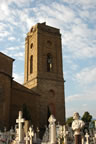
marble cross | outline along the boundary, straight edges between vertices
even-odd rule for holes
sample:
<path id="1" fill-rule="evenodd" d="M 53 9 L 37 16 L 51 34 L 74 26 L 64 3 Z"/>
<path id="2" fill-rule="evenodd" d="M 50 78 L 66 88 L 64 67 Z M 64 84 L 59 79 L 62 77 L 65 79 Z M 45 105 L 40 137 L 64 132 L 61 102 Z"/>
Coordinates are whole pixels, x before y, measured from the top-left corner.
<path id="1" fill-rule="evenodd" d="M 85 136 L 86 138 L 86 144 L 89 144 L 89 136 L 87 132 Z"/>
<path id="2" fill-rule="evenodd" d="M 19 142 L 23 141 L 22 140 L 22 123 L 24 123 L 24 119 L 22 117 L 22 111 L 19 111 L 19 116 L 17 120 L 16 118 L 16 123 L 18 123 L 19 133 Z"/>
<path id="3" fill-rule="evenodd" d="M 84 144 L 85 144 L 84 140 L 84 136 L 82 136 L 81 139 L 81 143 Z"/>
<path id="4" fill-rule="evenodd" d="M 15 133 L 13 129 L 13 127 L 11 127 L 10 132 L 10 141 L 12 141 L 12 136 L 16 134 Z"/>
<path id="5" fill-rule="evenodd" d="M 63 134 L 64 140 L 64 144 L 67 144 L 67 139 L 68 131 L 66 131 L 66 128 L 64 124 L 63 129 Z"/>
<path id="6" fill-rule="evenodd" d="M 34 132 L 32 127 L 30 127 L 29 130 L 28 135 L 29 133 L 30 140 L 30 144 L 32 144 L 32 137 L 34 136 Z"/>
<path id="7" fill-rule="evenodd" d="M 30 140 L 28 135 L 28 131 L 26 134 L 26 137 L 23 139 L 27 142 L 25 143 L 28 144 L 29 139 Z"/>

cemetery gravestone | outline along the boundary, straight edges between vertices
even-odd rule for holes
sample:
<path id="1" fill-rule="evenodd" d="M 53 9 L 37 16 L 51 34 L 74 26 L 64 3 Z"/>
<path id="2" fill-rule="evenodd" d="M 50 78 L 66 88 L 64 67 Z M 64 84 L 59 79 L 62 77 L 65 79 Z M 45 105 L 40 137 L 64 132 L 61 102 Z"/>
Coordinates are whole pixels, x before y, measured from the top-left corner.
<path id="1" fill-rule="evenodd" d="M 55 144 L 56 142 L 56 128 L 55 124 L 56 120 L 52 114 L 51 116 L 50 116 L 48 121 L 49 121 L 50 135 L 50 142 L 51 144 Z"/>
<path id="2" fill-rule="evenodd" d="M 28 144 L 29 139 L 30 140 L 28 135 L 28 131 L 26 134 L 26 137 L 23 139 L 27 142 L 25 143 Z"/>
<path id="3" fill-rule="evenodd" d="M 18 123 L 19 133 L 19 142 L 22 142 L 23 138 L 22 127 L 22 123 L 24 123 L 24 119 L 22 117 L 22 111 L 19 111 L 19 116 L 17 120 L 16 118 L 16 123 Z"/>
<path id="4" fill-rule="evenodd" d="M 30 144 L 32 144 L 32 137 L 34 136 L 34 132 L 32 127 L 30 127 L 29 130 L 28 135 L 29 133 L 30 140 Z"/>
<path id="5" fill-rule="evenodd" d="M 89 144 L 89 136 L 87 132 L 85 136 L 86 140 L 86 144 Z"/>

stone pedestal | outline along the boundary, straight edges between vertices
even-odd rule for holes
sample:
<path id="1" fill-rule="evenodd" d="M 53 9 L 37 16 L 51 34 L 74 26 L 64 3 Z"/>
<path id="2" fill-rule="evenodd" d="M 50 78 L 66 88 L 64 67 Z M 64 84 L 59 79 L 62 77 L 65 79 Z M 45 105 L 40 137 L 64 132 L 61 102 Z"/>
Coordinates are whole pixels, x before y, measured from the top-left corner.
<path id="1" fill-rule="evenodd" d="M 75 135 L 75 144 L 82 144 L 81 135 Z"/>
<path id="2" fill-rule="evenodd" d="M 29 126 L 29 121 L 27 120 L 25 120 L 24 127 L 24 133 L 26 134 L 28 132 Z"/>

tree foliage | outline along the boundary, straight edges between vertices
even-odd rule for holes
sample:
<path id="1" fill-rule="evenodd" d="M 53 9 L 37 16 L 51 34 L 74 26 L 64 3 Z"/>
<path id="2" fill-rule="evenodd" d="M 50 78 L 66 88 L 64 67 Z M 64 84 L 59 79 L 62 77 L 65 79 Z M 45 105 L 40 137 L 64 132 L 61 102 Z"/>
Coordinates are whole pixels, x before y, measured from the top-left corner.
<path id="1" fill-rule="evenodd" d="M 85 112 L 82 117 L 82 120 L 86 123 L 87 123 L 91 122 L 92 118 L 92 114 L 91 116 L 89 112 Z"/>
<path id="2" fill-rule="evenodd" d="M 84 130 L 83 130 L 85 134 L 86 130 L 89 131 L 89 123 L 90 123 L 92 119 L 92 114 L 91 116 L 89 112 L 85 112 L 82 117 L 82 119 L 85 123 Z"/>
<path id="3" fill-rule="evenodd" d="M 69 117 L 66 122 L 66 124 L 69 124 L 67 125 L 71 127 L 73 121 L 73 117 Z"/>
<path id="4" fill-rule="evenodd" d="M 23 104 L 22 108 L 23 116 L 24 119 L 27 120 L 31 121 L 31 116 L 27 106 L 25 105 L 27 104 Z"/>

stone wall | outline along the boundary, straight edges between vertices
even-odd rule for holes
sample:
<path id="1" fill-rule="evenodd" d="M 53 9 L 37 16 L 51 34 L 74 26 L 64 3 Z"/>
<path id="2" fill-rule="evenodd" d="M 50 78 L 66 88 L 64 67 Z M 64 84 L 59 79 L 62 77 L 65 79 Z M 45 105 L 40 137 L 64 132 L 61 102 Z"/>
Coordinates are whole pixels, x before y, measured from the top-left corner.
<path id="1" fill-rule="evenodd" d="M 39 99 L 40 95 L 35 93 L 31 91 L 25 87 L 14 81 L 13 80 L 12 87 L 12 92 L 11 107 L 11 124 L 13 123 L 14 126 L 15 122 L 16 117 L 17 119 L 18 110 L 22 110 L 23 106 L 23 104 L 26 104 L 27 108 L 28 108 L 29 112 L 31 115 L 32 120 L 32 124 L 34 124 L 34 126 L 37 126 L 38 124 L 37 118 L 38 119 L 37 111 L 39 103 Z"/>

